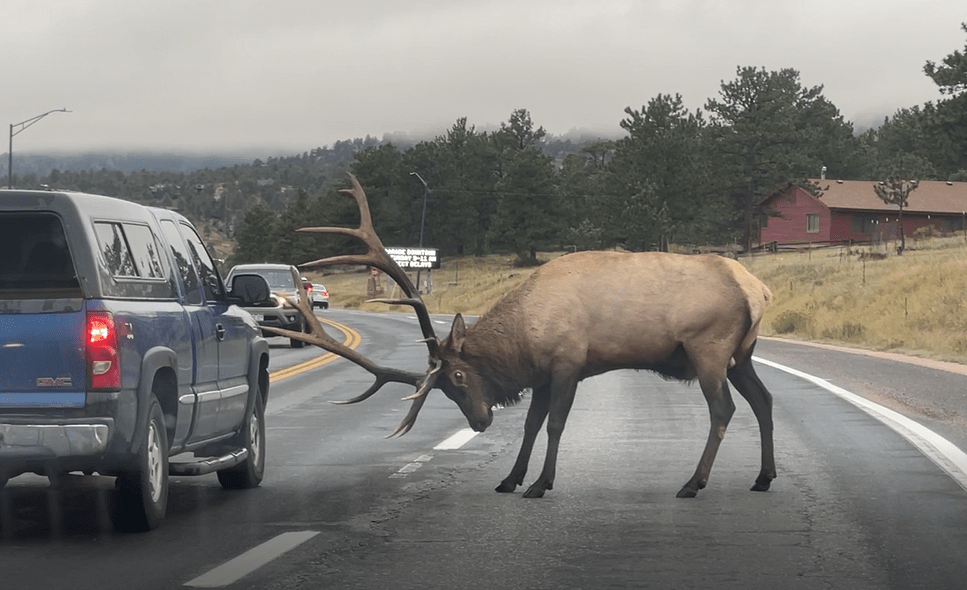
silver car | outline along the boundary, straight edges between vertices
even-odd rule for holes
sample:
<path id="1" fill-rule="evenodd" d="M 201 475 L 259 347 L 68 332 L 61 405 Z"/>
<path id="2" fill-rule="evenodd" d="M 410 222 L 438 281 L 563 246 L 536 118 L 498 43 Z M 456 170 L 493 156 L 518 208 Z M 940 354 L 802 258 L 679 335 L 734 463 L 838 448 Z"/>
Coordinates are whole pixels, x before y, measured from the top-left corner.
<path id="1" fill-rule="evenodd" d="M 305 332 L 305 321 L 300 311 L 286 302 L 279 294 L 283 294 L 297 302 L 301 296 L 301 275 L 296 267 L 284 264 L 261 263 L 263 264 L 243 264 L 234 266 L 228 273 L 227 284 L 231 285 L 233 277 L 238 275 L 251 274 L 262 276 L 268 282 L 270 290 L 273 295 L 268 302 L 259 306 L 242 308 L 251 313 L 260 326 L 280 328 L 300 332 Z M 304 347 L 304 342 L 290 338 L 290 347 L 299 348 Z M 276 335 L 266 332 L 262 333 L 268 338 Z"/>
<path id="2" fill-rule="evenodd" d="M 317 283 L 310 283 L 312 289 L 310 293 L 313 307 L 318 307 L 324 309 L 328 309 L 329 305 L 329 292 L 323 284 Z"/>

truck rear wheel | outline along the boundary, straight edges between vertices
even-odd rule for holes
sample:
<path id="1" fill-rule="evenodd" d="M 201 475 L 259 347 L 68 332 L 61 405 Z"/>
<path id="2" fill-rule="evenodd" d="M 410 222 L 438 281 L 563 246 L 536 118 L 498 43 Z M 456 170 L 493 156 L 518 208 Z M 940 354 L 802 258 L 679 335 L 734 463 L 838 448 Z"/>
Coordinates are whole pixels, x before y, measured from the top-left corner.
<path id="1" fill-rule="evenodd" d="M 239 435 L 241 445 L 249 452 L 246 460 L 233 467 L 218 471 L 216 476 L 224 489 L 247 489 L 257 487 L 263 479 L 265 462 L 265 435 L 264 402 L 260 391 L 256 396 L 252 411 L 247 418 L 246 423 Z"/>
<path id="2" fill-rule="evenodd" d="M 168 443 L 163 412 L 156 397 L 151 395 L 141 447 L 139 451 L 139 469 L 135 471 L 127 471 L 120 474 L 115 481 L 115 496 L 111 514 L 113 523 L 117 530 L 123 532 L 143 532 L 157 528 L 165 517 L 168 495 Z"/>

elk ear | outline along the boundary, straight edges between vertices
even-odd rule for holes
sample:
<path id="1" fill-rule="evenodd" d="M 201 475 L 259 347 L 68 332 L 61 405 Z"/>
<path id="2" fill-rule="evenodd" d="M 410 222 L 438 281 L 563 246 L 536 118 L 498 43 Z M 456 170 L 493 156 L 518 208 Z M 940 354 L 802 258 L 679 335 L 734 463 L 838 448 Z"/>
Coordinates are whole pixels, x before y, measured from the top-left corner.
<path id="1" fill-rule="evenodd" d="M 461 352 L 464 343 L 466 330 L 464 321 L 461 314 L 457 313 L 454 319 L 449 336 L 450 343 L 454 350 Z"/>

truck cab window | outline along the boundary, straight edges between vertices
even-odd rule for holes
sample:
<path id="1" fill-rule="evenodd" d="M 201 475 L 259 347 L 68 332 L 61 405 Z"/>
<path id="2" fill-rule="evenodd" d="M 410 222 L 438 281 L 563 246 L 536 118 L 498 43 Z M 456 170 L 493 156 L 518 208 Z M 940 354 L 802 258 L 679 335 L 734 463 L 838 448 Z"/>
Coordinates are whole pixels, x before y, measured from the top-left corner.
<path id="1" fill-rule="evenodd" d="M 181 225 L 181 229 L 198 270 L 207 301 L 224 301 L 226 297 L 225 289 L 218 273 L 214 262 L 199 237 L 192 228 L 186 225 Z"/>
<path id="2" fill-rule="evenodd" d="M 202 295 L 199 288 L 200 281 L 191 256 L 174 223 L 167 220 L 161 220 L 161 226 L 169 244 L 179 272 L 183 280 L 186 293 L 187 303 L 196 305 L 203 303 Z"/>

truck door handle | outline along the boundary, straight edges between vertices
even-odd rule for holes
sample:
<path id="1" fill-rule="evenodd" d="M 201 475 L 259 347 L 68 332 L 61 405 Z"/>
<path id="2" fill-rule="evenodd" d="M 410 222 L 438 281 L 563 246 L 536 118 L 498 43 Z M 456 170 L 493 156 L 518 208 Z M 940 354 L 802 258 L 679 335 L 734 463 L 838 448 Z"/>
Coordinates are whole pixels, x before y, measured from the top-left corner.
<path id="1" fill-rule="evenodd" d="M 222 324 L 218 323 L 215 327 L 216 336 L 219 341 L 224 340 L 226 332 L 225 328 Z"/>

